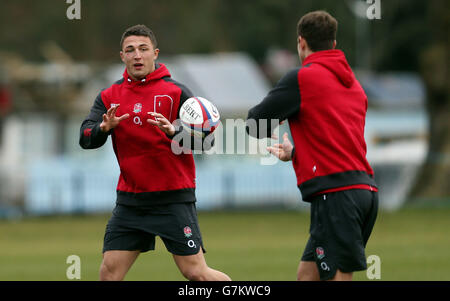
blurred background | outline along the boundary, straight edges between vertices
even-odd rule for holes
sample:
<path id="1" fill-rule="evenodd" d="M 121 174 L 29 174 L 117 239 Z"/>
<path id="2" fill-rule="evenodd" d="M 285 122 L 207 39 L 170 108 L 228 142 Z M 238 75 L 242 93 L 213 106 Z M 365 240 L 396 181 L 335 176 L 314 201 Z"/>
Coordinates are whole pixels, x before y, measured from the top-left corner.
<path id="1" fill-rule="evenodd" d="M 273 85 L 289 70 L 300 65 L 296 51 L 296 25 L 300 17 L 311 10 L 325 9 L 338 20 L 337 48 L 344 51 L 349 63 L 366 92 L 369 103 L 365 132 L 368 149 L 367 157 L 374 169 L 380 192 L 381 213 L 374 234 L 375 248 L 383 260 L 383 247 L 398 241 L 392 230 L 402 237 L 407 232 L 414 235 L 401 246 L 384 255 L 387 261 L 407 250 L 423 247 L 423 253 L 409 255 L 410 261 L 391 261 L 392 274 L 383 279 L 404 280 L 409 278 L 450 280 L 450 275 L 444 269 L 436 271 L 437 262 L 450 264 L 448 240 L 450 197 L 449 23 L 450 15 L 449 2 L 444 0 L 421 1 L 417 0 L 371 1 L 356 0 L 336 1 L 331 0 L 311 1 L 273 0 L 239 1 L 200 0 L 192 1 L 81 1 L 79 19 L 68 19 L 73 1 L 55 0 L 1 0 L 0 5 L 0 244 L 12 248 L 0 251 L 0 280 L 64 279 L 64 258 L 54 266 L 55 271 L 42 278 L 40 266 L 52 267 L 52 256 L 35 257 L 24 251 L 45 241 L 41 254 L 53 254 L 53 246 L 69 240 L 65 234 L 54 232 L 57 228 L 72 229 L 71 235 L 79 236 L 83 249 L 68 248 L 54 256 L 68 256 L 70 251 L 89 254 L 92 261 L 87 279 L 96 279 L 104 227 L 115 202 L 115 192 L 119 171 L 110 140 L 101 149 L 84 151 L 78 145 L 79 129 L 99 91 L 121 78 L 124 68 L 119 57 L 119 42 L 124 29 L 136 24 L 145 24 L 155 32 L 161 52 L 158 61 L 167 65 L 174 79 L 187 85 L 196 95 L 205 97 L 215 103 L 221 113 L 221 119 L 245 119 L 248 109 L 260 102 Z M 260 165 L 261 155 L 244 154 L 236 138 L 235 154 L 195 155 L 197 170 L 197 208 L 215 247 L 217 237 L 211 229 L 219 231 L 244 222 L 235 233 L 247 228 L 242 239 L 284 230 L 276 228 L 287 221 L 286 232 L 297 227 L 298 235 L 290 238 L 296 243 L 290 254 L 294 260 L 284 263 L 293 270 L 265 274 L 237 274 L 240 280 L 272 280 L 294 280 L 296 266 L 308 234 L 308 203 L 302 202 L 291 163 Z M 426 273 L 419 266 L 416 273 L 397 274 L 396 264 L 410 266 L 423 261 L 431 247 L 439 250 L 434 267 L 431 263 Z M 77 229 L 89 230 L 90 225 L 96 229 L 95 246 L 89 245 Z M 222 259 L 230 254 L 220 254 L 215 257 L 217 265 L 232 269 L 233 262 Z M 435 245 L 421 243 L 438 228 L 443 234 L 435 237 Z M 385 241 L 376 229 L 388 231 L 391 240 Z M 414 233 L 412 226 L 421 226 L 422 234 Z M 136 271 L 129 279 L 142 279 Z M 375 19 L 367 18 L 373 12 L 379 13 Z M 166 279 L 180 276 L 174 271 Z M 279 134 L 289 130 L 283 124 Z M 262 260 L 252 266 L 268 264 Z M 260 220 L 254 216 L 262 211 Z M 221 228 L 216 222 L 223 219 Z"/>

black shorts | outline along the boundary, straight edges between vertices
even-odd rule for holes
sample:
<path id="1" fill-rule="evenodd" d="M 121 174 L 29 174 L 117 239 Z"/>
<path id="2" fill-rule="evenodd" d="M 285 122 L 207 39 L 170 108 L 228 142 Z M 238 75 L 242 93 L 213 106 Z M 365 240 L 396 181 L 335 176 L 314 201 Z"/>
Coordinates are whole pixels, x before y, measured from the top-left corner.
<path id="1" fill-rule="evenodd" d="M 174 203 L 176 204 L 158 205 L 144 208 L 117 204 L 107 225 L 104 238 L 103 252 L 113 250 L 124 250 L 144 252 L 155 249 L 155 237 L 160 236 L 168 251 L 175 255 L 193 255 L 198 253 L 201 246 L 204 253 L 205 252 L 199 227 L 195 203 Z"/>
<path id="2" fill-rule="evenodd" d="M 365 247 L 374 226 L 378 209 L 378 193 L 374 191 L 355 189 L 314 196 L 306 201 L 311 202 L 311 215 L 310 236 L 301 260 L 304 261 L 315 261 L 318 268 L 321 280 L 326 280 L 331 279 L 335 276 L 337 269 L 345 273 L 367 269 L 365 253 Z"/>

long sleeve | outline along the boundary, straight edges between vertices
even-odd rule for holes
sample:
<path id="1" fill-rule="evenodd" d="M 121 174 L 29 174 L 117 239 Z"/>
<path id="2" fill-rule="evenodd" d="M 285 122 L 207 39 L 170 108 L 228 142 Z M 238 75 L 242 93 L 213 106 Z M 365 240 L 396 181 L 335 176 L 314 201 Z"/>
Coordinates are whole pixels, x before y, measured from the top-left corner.
<path id="1" fill-rule="evenodd" d="M 270 137 L 274 128 L 279 125 L 280 122 L 299 112 L 300 108 L 300 93 L 297 75 L 298 75 L 299 68 L 295 68 L 285 75 L 259 104 L 249 110 L 247 120 L 247 125 L 246 129 L 248 134 L 257 138 L 261 138 Z M 266 129 L 260 127 L 260 120 L 265 120 L 267 125 Z M 253 128 L 256 124 L 256 129 Z"/>
<path id="2" fill-rule="evenodd" d="M 80 130 L 80 137 L 79 142 L 80 146 L 84 149 L 93 149 L 101 147 L 106 141 L 111 131 L 107 133 L 101 131 L 100 126 L 102 121 L 102 117 L 107 111 L 101 97 L 101 93 L 99 93 L 95 100 L 90 112 L 90 113 L 82 123 Z"/>

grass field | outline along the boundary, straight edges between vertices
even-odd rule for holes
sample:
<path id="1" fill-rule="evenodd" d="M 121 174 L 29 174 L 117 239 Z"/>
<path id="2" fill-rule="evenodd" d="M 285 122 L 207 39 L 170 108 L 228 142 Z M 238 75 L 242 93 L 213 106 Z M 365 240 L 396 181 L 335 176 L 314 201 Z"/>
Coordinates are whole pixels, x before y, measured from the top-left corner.
<path id="1" fill-rule="evenodd" d="M 208 264 L 229 274 L 233 280 L 295 280 L 298 262 L 308 237 L 309 214 L 304 212 L 290 211 L 271 211 L 247 212 L 227 211 L 223 212 L 199 212 L 199 220 L 207 252 L 206 257 Z M 0 280 L 66 280 L 67 256 L 74 254 L 81 258 L 81 280 L 97 280 L 100 262 L 103 236 L 108 215 L 74 217 L 66 216 L 39 218 L 28 218 L 17 221 L 0 221 Z M 366 250 L 366 255 L 378 255 L 381 260 L 381 280 L 450 280 L 450 209 L 404 209 L 394 213 L 380 212 L 375 228 Z M 178 271 L 170 255 L 166 250 L 161 240 L 157 239 L 156 250 L 141 255 L 127 276 L 126 280 L 185 280 Z M 365 272 L 357 272 L 354 278 L 358 280 L 368 280 Z"/>

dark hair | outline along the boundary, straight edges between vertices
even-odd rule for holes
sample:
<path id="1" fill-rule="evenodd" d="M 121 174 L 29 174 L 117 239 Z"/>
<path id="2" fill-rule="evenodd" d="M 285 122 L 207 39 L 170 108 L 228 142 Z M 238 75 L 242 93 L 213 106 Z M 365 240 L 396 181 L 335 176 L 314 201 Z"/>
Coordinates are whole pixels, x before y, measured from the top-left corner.
<path id="1" fill-rule="evenodd" d="M 125 30 L 125 31 L 122 35 L 120 43 L 120 48 L 122 49 L 125 38 L 129 36 L 144 36 L 149 37 L 150 40 L 152 44 L 155 49 L 157 48 L 157 43 L 156 38 L 153 32 L 147 26 L 139 24 L 140 25 L 135 25 Z"/>
<path id="2" fill-rule="evenodd" d="M 315 51 L 328 50 L 333 48 L 333 43 L 336 39 L 336 35 L 338 23 L 335 18 L 325 11 L 313 11 L 303 16 L 299 21 L 297 25 L 297 34 L 305 39 L 310 49 L 315 52 Z"/>

